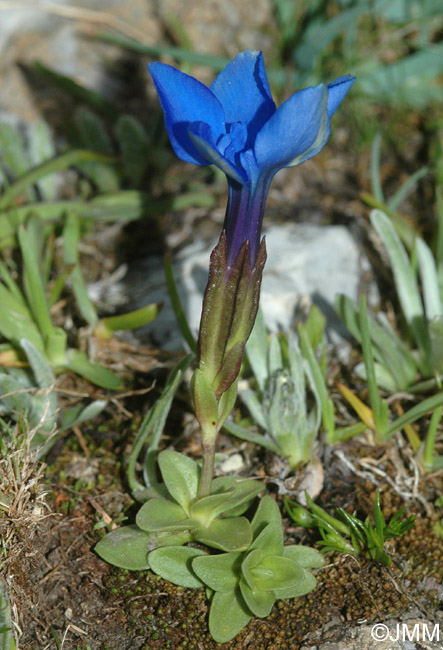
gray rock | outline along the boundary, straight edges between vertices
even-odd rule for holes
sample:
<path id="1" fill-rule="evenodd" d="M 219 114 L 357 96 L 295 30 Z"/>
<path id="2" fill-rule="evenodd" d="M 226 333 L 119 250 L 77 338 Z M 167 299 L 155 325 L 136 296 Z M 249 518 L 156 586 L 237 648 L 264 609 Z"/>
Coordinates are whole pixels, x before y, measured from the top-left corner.
<path id="1" fill-rule="evenodd" d="M 350 627 L 341 626 L 337 627 L 336 635 L 340 639 L 336 642 L 321 642 L 321 631 L 308 635 L 299 650 L 429 650 L 441 650 L 442 631 L 436 623 L 420 619 L 411 619 L 406 621 L 386 621 L 382 623 L 367 624 Z"/>

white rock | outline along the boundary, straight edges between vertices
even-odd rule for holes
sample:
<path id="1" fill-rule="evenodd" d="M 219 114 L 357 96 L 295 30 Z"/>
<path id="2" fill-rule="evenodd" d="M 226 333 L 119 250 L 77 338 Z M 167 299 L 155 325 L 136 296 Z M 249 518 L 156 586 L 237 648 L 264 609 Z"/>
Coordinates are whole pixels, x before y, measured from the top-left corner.
<path id="1" fill-rule="evenodd" d="M 363 270 L 368 268 L 368 263 L 359 246 L 347 228 L 343 226 L 321 226 L 302 223 L 298 224 L 272 225 L 265 231 L 268 256 L 263 278 L 261 297 L 261 305 L 267 325 L 273 330 L 290 328 L 294 323 L 297 310 L 312 302 L 319 306 L 327 318 L 327 336 L 331 342 L 336 343 L 341 341 L 345 331 L 333 308 L 335 296 L 341 292 L 358 301 Z M 156 343 L 170 349 L 179 349 L 183 344 L 166 292 L 162 262 L 159 258 L 152 258 L 131 270 L 122 290 L 130 295 L 136 306 L 165 299 L 165 307 L 155 321 L 147 327 Z M 181 251 L 174 261 L 174 271 L 179 291 L 191 329 L 197 335 L 201 312 L 203 292 L 207 282 L 210 253 L 216 242 L 209 246 L 198 240 Z"/>

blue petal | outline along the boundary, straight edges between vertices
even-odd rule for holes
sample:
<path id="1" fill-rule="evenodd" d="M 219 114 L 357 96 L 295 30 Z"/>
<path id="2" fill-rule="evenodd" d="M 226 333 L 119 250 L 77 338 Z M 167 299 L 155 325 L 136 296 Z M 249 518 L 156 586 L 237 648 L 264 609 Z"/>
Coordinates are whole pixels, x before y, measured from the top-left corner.
<path id="1" fill-rule="evenodd" d="M 326 108 L 328 95 L 326 87 L 322 84 L 314 88 L 310 87 L 296 93 L 280 106 L 274 114 L 257 135 L 255 146 L 255 154 L 258 166 L 265 171 L 277 170 L 283 167 L 299 164 L 319 152 L 324 146 L 329 136 L 329 121 Z"/>
<path id="2" fill-rule="evenodd" d="M 201 122 L 197 122 L 189 125 L 188 134 L 189 138 L 205 162 L 201 164 L 214 164 L 219 168 L 229 177 L 241 184 L 247 183 L 248 178 L 246 174 L 241 167 L 237 167 L 231 163 L 228 159 L 223 156 L 217 148 L 210 128 L 206 123 Z"/>
<path id="3" fill-rule="evenodd" d="M 356 78 L 350 75 L 345 75 L 328 84 L 328 98 L 327 109 L 329 118 L 331 118 L 343 100 L 345 96 L 355 82 Z"/>
<path id="4" fill-rule="evenodd" d="M 271 94 L 266 74 L 262 52 L 248 50 L 237 55 L 217 77 L 211 86 L 211 90 L 223 106 L 226 123 L 241 122 L 248 127 L 248 149 L 253 145 L 255 135 L 276 110 Z"/>
<path id="5" fill-rule="evenodd" d="M 225 121 L 223 109 L 219 101 L 207 87 L 192 77 L 183 73 L 168 65 L 160 63 L 153 63 L 148 66 L 158 93 L 159 98 L 165 117 L 165 125 L 173 148 L 177 156 L 187 162 L 202 165 L 209 164 L 196 148 L 190 139 L 188 133 L 189 124 L 195 122 L 205 122 L 209 126 L 215 140 L 225 132 Z"/>

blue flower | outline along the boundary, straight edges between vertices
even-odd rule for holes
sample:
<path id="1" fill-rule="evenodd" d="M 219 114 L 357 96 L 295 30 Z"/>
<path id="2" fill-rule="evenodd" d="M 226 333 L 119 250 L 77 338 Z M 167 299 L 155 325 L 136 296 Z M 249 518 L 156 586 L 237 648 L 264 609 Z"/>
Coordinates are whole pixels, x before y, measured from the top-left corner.
<path id="1" fill-rule="evenodd" d="M 261 52 L 246 51 L 239 54 L 217 77 L 209 89 L 194 78 L 162 63 L 155 63 L 148 65 L 165 115 L 165 123 L 172 146 L 178 157 L 185 161 L 199 165 L 215 164 L 227 175 L 230 193 L 224 227 L 226 233 L 229 263 L 232 264 L 244 242 L 249 242 L 251 262 L 255 261 L 259 245 L 264 208 L 269 185 L 276 172 L 285 167 L 301 164 L 321 151 L 330 136 L 330 120 L 354 82 L 354 77 L 346 75 L 327 85 L 322 84 L 302 90 L 294 94 L 277 109 L 272 98 Z"/>

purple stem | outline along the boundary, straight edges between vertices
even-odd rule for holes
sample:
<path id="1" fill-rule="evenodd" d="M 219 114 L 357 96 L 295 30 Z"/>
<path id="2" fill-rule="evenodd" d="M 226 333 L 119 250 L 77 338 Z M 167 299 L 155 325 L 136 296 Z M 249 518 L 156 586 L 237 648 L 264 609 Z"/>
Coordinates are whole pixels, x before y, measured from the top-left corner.
<path id="1" fill-rule="evenodd" d="M 256 180 L 242 185 L 232 179 L 228 179 L 229 185 L 229 197 L 224 224 L 227 239 L 228 267 L 232 266 L 244 242 L 248 240 L 250 244 L 250 256 L 252 269 L 254 268 L 259 247 L 264 212 L 269 186 L 275 172 L 274 171 L 259 175 Z"/>

